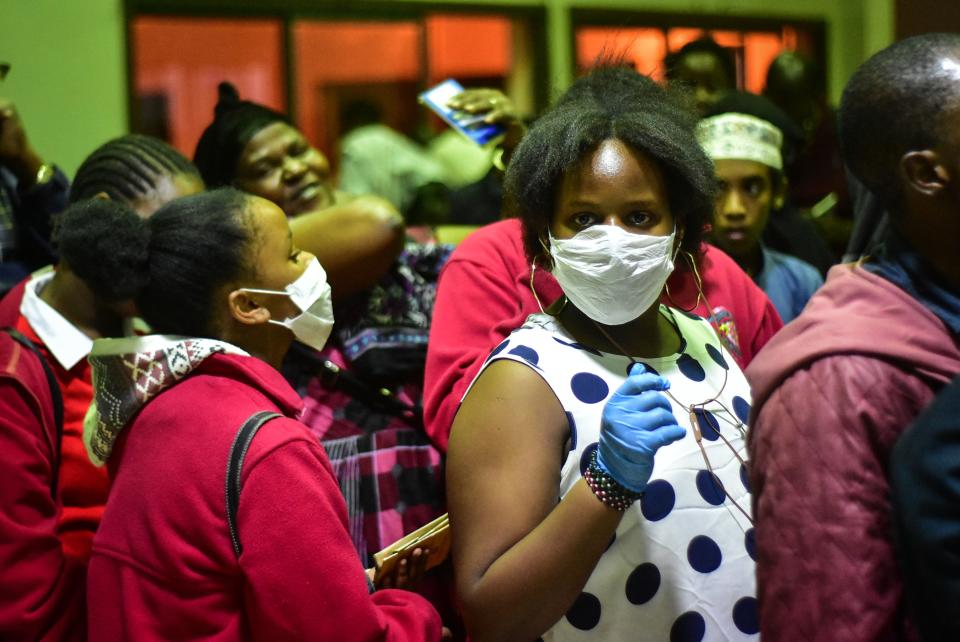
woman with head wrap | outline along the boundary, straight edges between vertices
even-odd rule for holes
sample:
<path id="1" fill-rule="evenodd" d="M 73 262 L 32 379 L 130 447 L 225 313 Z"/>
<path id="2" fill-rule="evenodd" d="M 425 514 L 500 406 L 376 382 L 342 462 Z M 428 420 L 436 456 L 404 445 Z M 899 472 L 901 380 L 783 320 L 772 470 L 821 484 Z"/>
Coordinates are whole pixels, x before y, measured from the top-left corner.
<path id="1" fill-rule="evenodd" d="M 236 88 L 225 82 L 220 84 L 214 120 L 205 130 L 198 143 L 194 160 L 209 188 L 230 185 L 275 202 L 291 219 L 291 227 L 296 243 L 316 255 L 327 271 L 335 297 L 341 299 L 374 285 L 390 268 L 403 247 L 403 220 L 390 203 L 375 196 L 354 197 L 335 191 L 328 162 L 321 152 L 311 146 L 285 115 L 253 102 L 240 100 Z"/>

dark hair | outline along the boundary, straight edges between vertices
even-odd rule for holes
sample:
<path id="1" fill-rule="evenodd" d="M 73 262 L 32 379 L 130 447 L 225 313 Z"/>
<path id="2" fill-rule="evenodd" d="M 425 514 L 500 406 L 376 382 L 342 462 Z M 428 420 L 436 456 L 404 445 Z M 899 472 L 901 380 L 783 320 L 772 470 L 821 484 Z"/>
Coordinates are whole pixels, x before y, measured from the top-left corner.
<path id="1" fill-rule="evenodd" d="M 811 59 L 798 52 L 786 50 L 778 54 L 770 64 L 767 71 L 763 93 L 778 102 L 802 95 L 806 99 L 818 99 L 822 95 L 825 79 L 821 66 Z"/>
<path id="2" fill-rule="evenodd" d="M 58 221 L 57 238 L 61 255 L 69 268 L 105 301 L 134 300 L 143 318 L 157 333 L 204 337 L 212 336 L 212 299 L 220 287 L 251 272 L 251 251 L 256 235 L 248 223 L 250 196 L 231 187 L 179 198 L 163 206 L 149 219 L 141 219 L 125 204 L 103 199 L 91 199 L 69 206 Z"/>
<path id="3" fill-rule="evenodd" d="M 158 180 L 163 177 L 185 175 L 201 178 L 198 170 L 189 160 L 168 144 L 156 138 L 137 134 L 128 134 L 111 140 L 99 147 L 84 160 L 77 171 L 70 189 L 69 202 L 74 203 L 89 199 L 100 193 L 105 193 L 113 200 L 129 204 L 148 195 L 157 188 Z"/>
<path id="4" fill-rule="evenodd" d="M 228 82 L 221 82 L 218 86 L 218 101 L 215 107 L 213 120 L 200 137 L 194 155 L 194 161 L 208 187 L 217 187 L 231 184 L 235 177 L 238 163 L 245 147 L 254 135 L 266 126 L 279 122 L 290 124 L 289 120 L 285 115 L 253 102 L 240 100 L 237 89 Z"/>
<path id="5" fill-rule="evenodd" d="M 564 175 L 605 140 L 619 139 L 636 151 L 645 153 L 656 162 L 664 174 L 670 209 L 676 220 L 684 225 L 683 250 L 699 253 L 704 225 L 712 215 L 716 185 L 712 164 L 694 137 L 695 116 L 665 89 L 646 77 L 622 67 L 601 67 L 578 79 L 550 110 L 535 122 L 514 153 L 507 168 L 505 186 L 508 212 L 521 218 L 524 230 L 524 246 L 529 259 L 543 262 L 546 257 L 540 241 L 549 227 L 555 207 L 556 196 Z"/>
<path id="6" fill-rule="evenodd" d="M 943 117 L 947 107 L 960 96 L 960 83 L 955 75 L 942 69 L 941 64 L 946 55 L 960 61 L 960 34 L 931 33 L 908 38 L 890 46 L 871 57 L 852 76 L 843 93 L 839 116 L 839 132 L 843 157 L 852 173 L 888 207 L 895 212 L 901 208 L 902 198 L 898 169 L 899 163 L 904 154 L 912 150 L 930 149 L 950 134 L 944 130 Z"/>
<path id="7" fill-rule="evenodd" d="M 731 86 L 736 87 L 737 77 L 735 59 L 729 50 L 723 47 L 710 37 L 703 37 L 687 43 L 680 49 L 667 55 L 664 61 L 665 75 L 668 80 L 676 80 L 677 70 L 686 56 L 696 53 L 705 53 L 714 56 L 718 61 Z"/>

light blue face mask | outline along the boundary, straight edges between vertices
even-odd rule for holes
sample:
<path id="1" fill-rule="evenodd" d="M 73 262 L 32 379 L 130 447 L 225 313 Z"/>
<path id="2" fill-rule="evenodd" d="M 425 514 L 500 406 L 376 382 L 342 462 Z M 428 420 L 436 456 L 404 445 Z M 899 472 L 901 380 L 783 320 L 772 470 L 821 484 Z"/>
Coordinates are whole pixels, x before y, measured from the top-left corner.
<path id="1" fill-rule="evenodd" d="M 325 271 L 315 257 L 302 275 L 293 282 L 287 285 L 283 291 L 247 288 L 240 288 L 248 292 L 287 296 L 301 310 L 300 314 L 281 321 L 269 319 L 268 323 L 284 326 L 292 332 L 297 340 L 317 350 L 323 349 L 331 333 L 334 321 L 332 306 L 331 289 L 327 281 Z"/>
<path id="2" fill-rule="evenodd" d="M 674 243 L 676 228 L 667 237 L 633 233 L 613 225 L 594 225 L 580 232 L 570 239 L 556 239 L 550 234 L 550 251 L 554 265 L 552 272 L 568 299 L 581 311 L 592 319 L 605 325 L 620 325 L 636 319 L 658 301 L 667 279 L 674 269 Z"/>

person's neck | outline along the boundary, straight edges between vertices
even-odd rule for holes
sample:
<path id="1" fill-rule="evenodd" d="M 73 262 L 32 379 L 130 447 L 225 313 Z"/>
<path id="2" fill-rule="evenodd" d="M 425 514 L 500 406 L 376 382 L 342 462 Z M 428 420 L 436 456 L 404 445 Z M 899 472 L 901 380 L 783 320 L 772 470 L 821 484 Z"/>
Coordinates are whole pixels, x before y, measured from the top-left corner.
<path id="1" fill-rule="evenodd" d="M 95 340 L 100 338 L 119 337 L 123 335 L 123 322 L 119 315 L 101 305 L 96 304 L 93 292 L 79 277 L 67 270 L 58 270 L 50 282 L 45 285 L 39 295 L 40 299 L 49 305 L 80 331 L 91 339 Z"/>
<path id="2" fill-rule="evenodd" d="M 924 265 L 933 270 L 941 284 L 954 292 L 960 292 L 960 263 L 956 258 L 956 230 L 943 230 L 933 231 L 933 224 L 928 224 L 920 229 L 905 229 L 895 228 L 890 233 L 899 237 L 899 243 L 903 248 L 920 256 Z M 950 215 L 956 216 L 956 212 L 945 213 L 941 212 L 930 215 L 925 213 L 925 220 L 930 219 L 935 220 Z"/>
<path id="3" fill-rule="evenodd" d="M 282 363 L 291 343 L 291 339 L 288 332 L 285 337 L 279 332 L 264 331 L 265 329 L 259 326 L 240 326 L 231 329 L 223 334 L 222 340 L 238 347 L 251 355 L 264 361 L 279 371 L 282 367 Z"/>
<path id="4" fill-rule="evenodd" d="M 604 352 L 634 357 L 654 358 L 672 355 L 679 351 L 681 344 L 681 339 L 676 328 L 669 319 L 659 313 L 659 301 L 635 319 L 625 324 L 612 326 L 602 324 L 590 318 L 571 303 L 562 306 L 563 299 L 549 309 L 578 342 Z"/>
<path id="5" fill-rule="evenodd" d="M 748 250 L 743 253 L 733 257 L 735 261 L 751 278 L 755 278 L 763 270 L 763 251 L 761 246 L 758 242 L 752 249 Z"/>

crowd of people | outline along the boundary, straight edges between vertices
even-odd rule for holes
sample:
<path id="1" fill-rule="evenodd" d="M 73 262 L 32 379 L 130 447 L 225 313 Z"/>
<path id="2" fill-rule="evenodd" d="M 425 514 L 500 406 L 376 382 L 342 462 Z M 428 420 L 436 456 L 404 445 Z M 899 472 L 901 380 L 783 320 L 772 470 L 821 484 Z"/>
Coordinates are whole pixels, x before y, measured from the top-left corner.
<path id="1" fill-rule="evenodd" d="M 663 85 L 614 60 L 597 63 L 542 113 L 525 120 L 498 89 L 469 89 L 450 106 L 503 129 L 494 167 L 464 170 L 475 182 L 443 183 L 449 172 L 383 123 L 371 105 L 353 104 L 337 172 L 286 115 L 245 99 L 226 81 L 191 160 L 159 139 L 131 133 L 101 144 L 70 179 L 35 150 L 12 101 L 0 101 L 0 640 L 671 640 L 834 640 L 960 640 L 960 463 L 960 260 L 960 35 L 930 34 L 899 41 L 869 58 L 847 83 L 836 115 L 825 105 L 811 61 L 787 51 L 771 64 L 764 96 L 737 90 L 735 60 L 711 39 L 696 40 L 668 57 Z M 447 512 L 450 557 L 436 567 L 440 538 L 409 548 L 388 569 L 375 554 Z M 434 241 L 431 226 L 441 222 L 474 223 L 478 228 L 455 247 Z"/>

